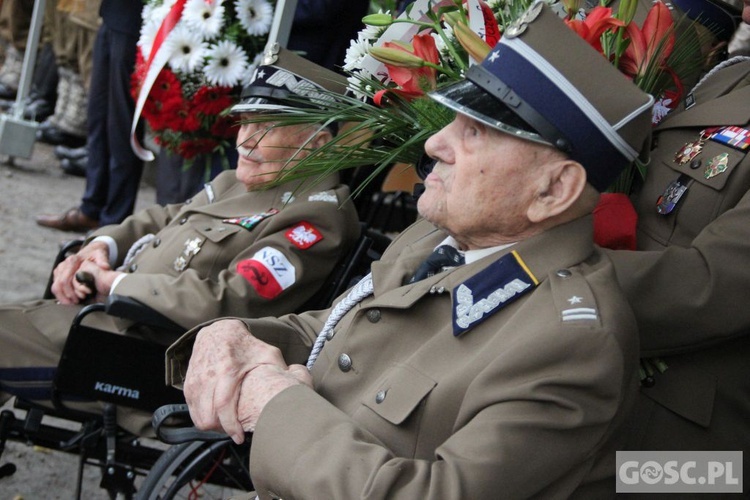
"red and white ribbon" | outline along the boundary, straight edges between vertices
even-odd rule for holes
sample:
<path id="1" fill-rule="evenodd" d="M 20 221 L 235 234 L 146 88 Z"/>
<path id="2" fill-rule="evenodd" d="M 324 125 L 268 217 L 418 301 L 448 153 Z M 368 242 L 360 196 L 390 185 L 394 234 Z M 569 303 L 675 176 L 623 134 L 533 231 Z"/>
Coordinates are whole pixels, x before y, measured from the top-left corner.
<path id="1" fill-rule="evenodd" d="M 136 129 L 146 100 L 159 74 L 167 63 L 171 55 L 166 51 L 160 50 L 164 42 L 180 19 L 187 0 L 177 0 L 163 21 L 155 37 L 146 65 L 146 75 L 141 86 L 131 127 L 130 143 L 133 151 L 142 161 L 154 161 L 154 154 L 142 146 L 136 135 Z"/>

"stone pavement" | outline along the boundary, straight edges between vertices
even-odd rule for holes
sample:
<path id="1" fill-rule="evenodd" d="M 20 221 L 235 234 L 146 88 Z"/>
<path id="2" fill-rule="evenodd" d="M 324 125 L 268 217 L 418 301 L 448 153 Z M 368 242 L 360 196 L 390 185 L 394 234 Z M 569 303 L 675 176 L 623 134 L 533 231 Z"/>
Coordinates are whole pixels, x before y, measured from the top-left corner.
<path id="1" fill-rule="evenodd" d="M 85 179 L 66 175 L 61 171 L 49 145 L 37 143 L 31 160 L 15 159 L 11 166 L 5 158 L 0 158 L 0 304 L 39 298 L 43 293 L 53 260 L 61 242 L 82 236 L 76 233 L 65 233 L 37 226 L 33 217 L 40 213 L 59 213 L 79 203 L 85 187 Z M 21 499 L 74 499 L 78 457 L 73 455 L 36 448 L 20 443 L 9 443 L 0 460 L 0 465 L 13 461 L 19 470 L 12 477 L 0 479 L 0 500 Z M 86 467 L 82 499 L 107 499 L 106 493 L 97 487 L 100 479 L 98 469 Z M 144 182 L 138 197 L 136 211 L 155 203 L 155 189 Z"/>

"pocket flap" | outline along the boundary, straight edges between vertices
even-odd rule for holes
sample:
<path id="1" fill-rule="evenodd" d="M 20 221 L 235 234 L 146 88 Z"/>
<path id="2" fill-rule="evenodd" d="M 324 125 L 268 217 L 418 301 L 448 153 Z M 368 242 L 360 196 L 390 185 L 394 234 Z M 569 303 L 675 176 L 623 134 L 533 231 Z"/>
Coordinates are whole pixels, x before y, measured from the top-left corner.
<path id="1" fill-rule="evenodd" d="M 193 229 L 212 242 L 217 243 L 229 236 L 234 234 L 240 230 L 240 226 L 234 225 L 224 224 L 219 220 L 192 220 L 191 218 L 190 222 Z"/>
<path id="2" fill-rule="evenodd" d="M 431 391 L 437 382 L 409 366 L 403 365 L 397 365 L 392 369 L 374 386 L 374 390 L 369 393 L 363 404 L 388 421 L 396 425 L 401 424 Z"/>
<path id="3" fill-rule="evenodd" d="M 713 411 L 717 380 L 714 376 L 696 369 L 672 363 L 663 374 L 656 374 L 654 387 L 642 388 L 641 393 L 668 409 L 689 420 L 705 428 L 709 427 Z"/>
<path id="4" fill-rule="evenodd" d="M 723 189 L 730 175 L 737 166 L 745 157 L 747 153 L 707 139 L 701 152 L 695 159 L 696 163 L 690 162 L 680 165 L 672 161 L 663 161 L 668 167 L 675 171 L 686 175 L 695 180 L 694 181 L 718 191 Z M 726 153 L 726 168 L 707 179 L 706 174 L 706 168 L 712 160 Z M 680 135 L 679 138 L 675 137 L 670 141 L 665 139 L 665 144 L 658 144 L 663 147 L 668 151 L 677 151 L 684 146 L 684 136 Z"/>

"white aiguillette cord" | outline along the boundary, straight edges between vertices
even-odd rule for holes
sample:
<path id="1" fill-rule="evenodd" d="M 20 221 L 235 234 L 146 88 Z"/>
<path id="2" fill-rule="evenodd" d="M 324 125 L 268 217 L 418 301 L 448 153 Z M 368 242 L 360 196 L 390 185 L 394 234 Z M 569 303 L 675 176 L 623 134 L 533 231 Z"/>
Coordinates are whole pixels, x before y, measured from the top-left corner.
<path id="1" fill-rule="evenodd" d="M 370 272 L 352 288 L 344 299 L 341 300 L 333 309 L 320 332 L 315 341 L 306 365 L 309 371 L 311 369 L 324 345 L 329 334 L 333 330 L 340 319 L 356 305 L 365 298 L 373 294 L 374 289 L 372 279 L 372 275 Z"/>

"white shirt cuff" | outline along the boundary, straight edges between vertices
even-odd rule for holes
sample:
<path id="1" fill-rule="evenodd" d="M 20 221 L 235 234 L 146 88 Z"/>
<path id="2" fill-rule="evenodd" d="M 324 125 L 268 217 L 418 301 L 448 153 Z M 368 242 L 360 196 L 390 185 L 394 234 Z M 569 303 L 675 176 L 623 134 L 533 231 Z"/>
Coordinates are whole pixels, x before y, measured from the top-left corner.
<path id="1" fill-rule="evenodd" d="M 118 251 L 117 244 L 113 238 L 109 236 L 98 236 L 91 241 L 93 242 L 100 241 L 106 243 L 109 249 L 109 260 L 110 266 L 113 268 L 113 270 L 118 258 Z"/>
<path id="2" fill-rule="evenodd" d="M 126 273 L 123 273 L 119 275 L 114 279 L 110 289 L 109 295 L 115 294 L 115 290 L 117 286 L 127 275 Z"/>

